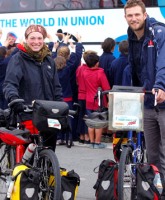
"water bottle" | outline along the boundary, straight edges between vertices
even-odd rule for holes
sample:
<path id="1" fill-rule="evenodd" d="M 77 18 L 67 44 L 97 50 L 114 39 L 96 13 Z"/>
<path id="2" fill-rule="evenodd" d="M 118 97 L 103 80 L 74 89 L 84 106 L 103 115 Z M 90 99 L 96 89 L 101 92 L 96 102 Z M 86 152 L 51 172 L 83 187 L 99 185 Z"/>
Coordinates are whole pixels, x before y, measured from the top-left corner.
<path id="1" fill-rule="evenodd" d="M 25 163 L 29 161 L 32 156 L 34 151 L 36 147 L 36 144 L 32 143 L 30 144 L 29 144 L 22 158 L 22 163 Z"/>
<path id="2" fill-rule="evenodd" d="M 159 194 L 162 194 L 163 188 L 161 180 L 160 175 L 159 173 L 156 173 L 154 178 L 153 182 L 155 186 L 159 192 Z"/>

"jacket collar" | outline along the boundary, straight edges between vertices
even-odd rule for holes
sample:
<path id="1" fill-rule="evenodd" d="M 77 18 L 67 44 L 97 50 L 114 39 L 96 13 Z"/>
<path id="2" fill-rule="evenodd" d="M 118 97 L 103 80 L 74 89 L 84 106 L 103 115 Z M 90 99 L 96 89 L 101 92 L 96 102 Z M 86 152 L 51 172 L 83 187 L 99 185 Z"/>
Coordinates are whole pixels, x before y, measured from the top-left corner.
<path id="1" fill-rule="evenodd" d="M 152 33 L 150 29 L 152 27 L 159 22 L 154 19 L 156 18 L 149 18 L 149 16 L 148 16 L 145 21 L 145 29 L 144 34 L 145 32 L 145 37 L 149 37 L 150 38 L 151 37 L 151 33 Z M 135 38 L 135 34 L 129 26 L 127 31 L 129 39 L 132 40 Z"/>

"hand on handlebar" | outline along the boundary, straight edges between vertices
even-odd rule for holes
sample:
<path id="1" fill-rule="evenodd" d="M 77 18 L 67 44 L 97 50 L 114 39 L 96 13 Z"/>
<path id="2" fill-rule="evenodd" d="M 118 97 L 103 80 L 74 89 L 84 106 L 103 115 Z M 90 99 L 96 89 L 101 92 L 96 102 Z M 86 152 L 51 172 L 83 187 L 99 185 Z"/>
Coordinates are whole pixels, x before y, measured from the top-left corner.
<path id="1" fill-rule="evenodd" d="M 153 87 L 152 92 L 155 96 L 155 104 L 156 102 L 159 103 L 163 103 L 165 100 L 165 91 L 161 90 L 162 89 L 157 89 L 154 88 Z"/>
<path id="2" fill-rule="evenodd" d="M 11 102 L 8 104 L 9 108 L 13 109 L 14 113 L 18 114 L 19 113 L 24 111 L 24 100 L 23 99 L 13 98 L 12 98 Z"/>
<path id="3" fill-rule="evenodd" d="M 12 106 L 13 111 L 14 109 L 14 113 L 19 113 L 24 111 L 24 104 L 21 102 L 16 102 L 18 103 L 14 103 Z"/>

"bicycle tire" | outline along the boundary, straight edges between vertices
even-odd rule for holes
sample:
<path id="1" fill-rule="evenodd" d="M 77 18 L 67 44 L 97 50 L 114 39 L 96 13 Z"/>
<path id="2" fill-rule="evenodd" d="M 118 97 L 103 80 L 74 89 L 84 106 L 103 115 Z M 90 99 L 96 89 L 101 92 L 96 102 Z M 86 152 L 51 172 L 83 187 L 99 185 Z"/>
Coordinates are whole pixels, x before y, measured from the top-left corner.
<path id="1" fill-rule="evenodd" d="M 133 185 L 132 179 L 133 177 L 132 172 L 132 168 L 130 164 L 132 163 L 132 149 L 129 147 L 123 147 L 123 148 L 120 159 L 118 171 L 118 200 L 132 200 L 136 199 L 136 189 Z"/>
<path id="2" fill-rule="evenodd" d="M 14 151 L 14 147 L 7 145 L 4 143 L 0 143 L 0 199 L 2 200 L 6 199 L 6 195 L 8 187 L 9 182 L 12 175 L 12 172 L 14 168 L 15 162 Z"/>
<path id="3" fill-rule="evenodd" d="M 39 199 L 56 200 L 60 200 L 61 194 L 61 182 L 60 169 L 58 159 L 54 151 L 53 151 L 49 149 L 45 149 L 39 152 L 39 159 L 37 163 L 37 167 L 42 171 L 41 176 L 39 194 Z"/>

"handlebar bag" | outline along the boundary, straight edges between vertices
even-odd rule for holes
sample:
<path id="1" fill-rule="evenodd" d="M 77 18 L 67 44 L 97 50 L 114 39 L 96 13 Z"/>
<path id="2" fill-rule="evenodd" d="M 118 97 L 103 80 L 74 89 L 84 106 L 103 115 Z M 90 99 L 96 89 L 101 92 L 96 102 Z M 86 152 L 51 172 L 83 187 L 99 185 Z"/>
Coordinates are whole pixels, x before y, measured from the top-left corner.
<path id="1" fill-rule="evenodd" d="M 68 117 L 69 111 L 69 107 L 67 103 L 60 101 L 55 101 L 39 100 L 35 100 L 33 107 L 33 119 L 32 117 L 33 123 L 39 131 L 43 131 L 55 129 L 63 130 L 69 128 Z"/>

